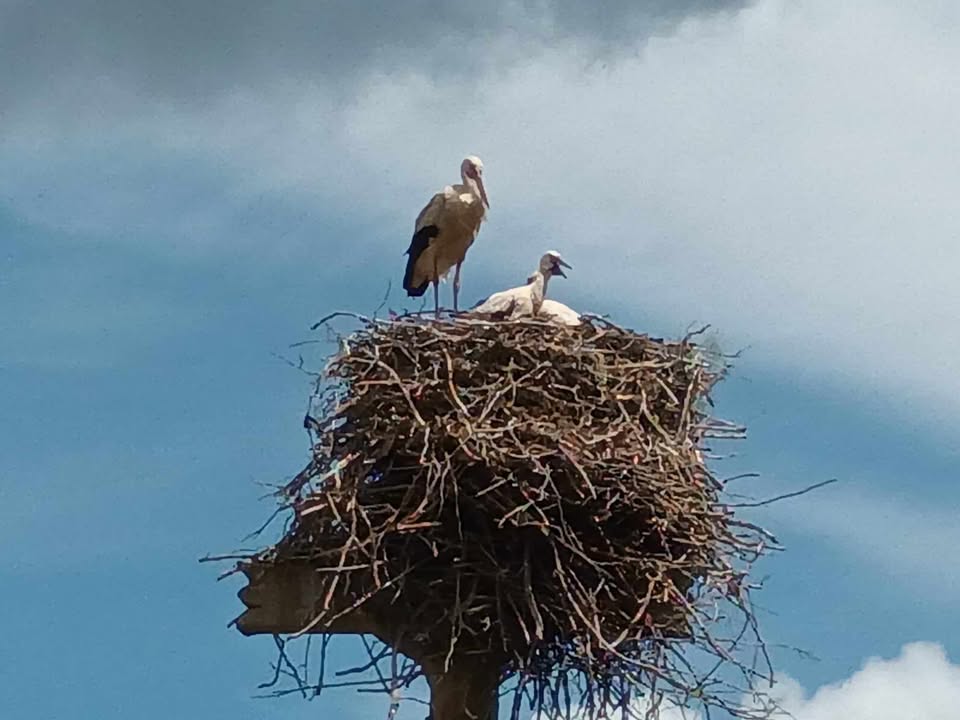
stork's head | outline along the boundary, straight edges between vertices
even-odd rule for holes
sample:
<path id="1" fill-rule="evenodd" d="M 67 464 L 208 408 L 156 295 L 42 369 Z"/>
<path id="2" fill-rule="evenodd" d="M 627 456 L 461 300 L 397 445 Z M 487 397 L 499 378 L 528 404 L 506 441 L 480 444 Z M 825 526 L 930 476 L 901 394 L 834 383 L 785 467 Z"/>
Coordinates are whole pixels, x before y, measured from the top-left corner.
<path id="1" fill-rule="evenodd" d="M 464 184 L 474 184 L 479 192 L 482 202 L 489 209 L 489 204 L 483 182 L 483 163 L 477 156 L 468 156 L 463 161 L 461 165 L 461 174 Z"/>
<path id="2" fill-rule="evenodd" d="M 570 265 L 564 261 L 559 252 L 551 250 L 544 254 L 540 261 L 540 272 L 547 276 L 552 276 L 557 275 L 567 277 L 563 271 L 562 268 L 572 269 Z"/>

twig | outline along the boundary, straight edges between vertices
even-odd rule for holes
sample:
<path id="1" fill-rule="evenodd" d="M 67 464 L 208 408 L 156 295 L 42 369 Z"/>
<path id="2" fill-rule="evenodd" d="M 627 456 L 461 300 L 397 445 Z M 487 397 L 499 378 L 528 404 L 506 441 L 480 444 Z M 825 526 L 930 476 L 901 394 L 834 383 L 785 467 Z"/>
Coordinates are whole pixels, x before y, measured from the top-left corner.
<path id="1" fill-rule="evenodd" d="M 767 505 L 783 500 L 800 496 L 832 484 L 838 482 L 838 478 L 833 478 L 801 489 L 801 490 L 780 495 L 760 501 L 743 503 L 731 503 L 726 506 L 732 508 L 757 507 Z"/>

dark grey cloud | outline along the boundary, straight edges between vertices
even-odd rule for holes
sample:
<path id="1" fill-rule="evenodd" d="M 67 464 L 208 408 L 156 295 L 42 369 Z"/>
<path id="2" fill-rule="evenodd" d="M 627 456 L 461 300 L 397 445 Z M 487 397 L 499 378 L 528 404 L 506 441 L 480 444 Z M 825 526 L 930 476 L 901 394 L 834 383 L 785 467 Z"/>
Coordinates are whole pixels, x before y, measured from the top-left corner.
<path id="1" fill-rule="evenodd" d="M 503 57 L 517 59 L 540 45 L 573 38 L 598 56 L 634 51 L 653 33 L 667 32 L 686 16 L 740 8 L 748 0 L 478 0 L 472 2 L 424 0 L 289 0 L 271 3 L 255 0 L 0 0 L 0 64 L 5 69 L 0 84 L 0 111 L 9 111 L 18 103 L 42 100 L 53 92 L 83 95 L 87 88 L 112 83 L 151 97 L 192 104 L 235 90 L 288 81 L 313 82 L 330 87 L 346 88 L 363 73 L 415 70 L 439 77 L 453 75 L 490 61 L 483 52 L 495 40 Z"/>

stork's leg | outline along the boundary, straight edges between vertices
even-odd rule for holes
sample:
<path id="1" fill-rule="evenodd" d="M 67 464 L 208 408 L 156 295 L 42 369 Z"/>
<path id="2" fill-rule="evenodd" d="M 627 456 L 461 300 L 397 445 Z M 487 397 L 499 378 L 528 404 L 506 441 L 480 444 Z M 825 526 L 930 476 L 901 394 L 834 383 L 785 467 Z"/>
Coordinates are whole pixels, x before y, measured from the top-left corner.
<path id="1" fill-rule="evenodd" d="M 436 255 L 434 255 L 434 273 L 433 280 L 435 303 L 435 318 L 440 319 L 439 290 L 439 275 Z"/>
<path id="2" fill-rule="evenodd" d="M 454 311 L 458 313 L 458 298 L 460 286 L 460 273 L 462 261 L 456 264 L 456 266 L 453 284 L 453 301 Z"/>

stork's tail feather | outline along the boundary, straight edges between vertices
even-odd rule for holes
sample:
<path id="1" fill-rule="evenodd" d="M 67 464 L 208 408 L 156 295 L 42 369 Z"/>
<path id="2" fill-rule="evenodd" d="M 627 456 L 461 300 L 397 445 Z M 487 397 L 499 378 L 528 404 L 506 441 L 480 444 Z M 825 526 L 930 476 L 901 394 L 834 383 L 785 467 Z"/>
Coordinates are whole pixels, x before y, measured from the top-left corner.
<path id="1" fill-rule="evenodd" d="M 431 240 L 439 235 L 439 228 L 435 225 L 427 225 L 416 231 L 411 240 L 410 246 L 407 252 L 408 258 L 403 283 L 403 287 L 410 297 L 419 297 L 423 295 L 429 286 L 429 280 L 425 280 L 422 284 L 414 286 L 413 281 L 414 271 L 417 261 L 424 251 L 429 247 Z"/>
<path id="2" fill-rule="evenodd" d="M 405 284 L 405 288 L 409 297 L 420 297 L 424 295 L 430 283 L 429 284 L 429 280 L 422 283 L 420 286 L 410 287 Z"/>

